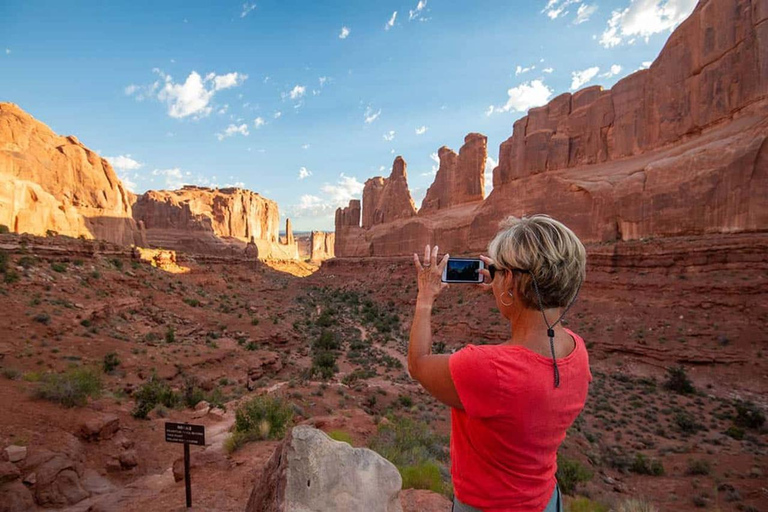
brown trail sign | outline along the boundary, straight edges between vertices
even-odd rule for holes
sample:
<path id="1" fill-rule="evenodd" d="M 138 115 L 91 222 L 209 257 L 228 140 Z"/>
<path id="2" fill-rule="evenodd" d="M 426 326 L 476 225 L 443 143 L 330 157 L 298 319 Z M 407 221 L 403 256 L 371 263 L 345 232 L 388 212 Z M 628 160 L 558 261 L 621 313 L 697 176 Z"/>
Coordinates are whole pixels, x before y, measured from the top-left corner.
<path id="1" fill-rule="evenodd" d="M 191 494 L 190 465 L 190 458 L 189 445 L 192 444 L 200 446 L 205 446 L 205 427 L 202 425 L 194 425 L 183 423 L 165 422 L 165 442 L 180 443 L 184 444 L 184 464 L 185 478 L 186 504 L 187 508 L 192 507 Z"/>

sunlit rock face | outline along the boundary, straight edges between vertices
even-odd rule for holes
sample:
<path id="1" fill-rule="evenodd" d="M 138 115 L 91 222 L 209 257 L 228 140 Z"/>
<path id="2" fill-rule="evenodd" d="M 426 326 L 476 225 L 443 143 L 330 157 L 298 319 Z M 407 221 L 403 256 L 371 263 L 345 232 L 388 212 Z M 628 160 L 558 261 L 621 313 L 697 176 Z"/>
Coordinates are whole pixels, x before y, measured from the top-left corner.
<path id="1" fill-rule="evenodd" d="M 512 136 L 500 145 L 498 166 L 493 171 L 493 192 L 480 202 L 477 184 L 483 184 L 483 136 L 469 134 L 459 154 L 443 147 L 439 152 L 440 169 L 418 213 L 379 217 L 384 178 L 374 178 L 362 202 L 363 225 L 354 222 L 355 207 L 337 211 L 336 257 L 405 255 L 419 250 L 428 242 L 454 254 L 482 252 L 506 216 L 545 213 L 565 222 L 587 243 L 655 237 L 760 231 L 768 228 L 768 142 L 768 8 L 763 0 L 702 0 L 688 19 L 675 30 L 650 68 L 632 73 L 607 90 L 594 86 L 555 97 L 546 105 L 533 109 L 513 124 Z M 404 209 L 390 206 L 397 213 Z"/>

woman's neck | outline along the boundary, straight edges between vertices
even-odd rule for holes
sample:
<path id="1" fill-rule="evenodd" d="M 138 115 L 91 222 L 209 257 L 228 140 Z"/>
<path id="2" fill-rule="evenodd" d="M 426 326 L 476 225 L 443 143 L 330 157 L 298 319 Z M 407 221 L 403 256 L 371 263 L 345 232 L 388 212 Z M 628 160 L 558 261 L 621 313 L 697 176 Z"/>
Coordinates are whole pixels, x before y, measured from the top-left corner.
<path id="1" fill-rule="evenodd" d="M 513 345 L 520 345 L 532 348 L 543 343 L 548 343 L 547 331 L 548 327 L 544 319 L 540 310 L 524 308 L 520 310 L 518 314 L 510 318 L 511 337 L 509 343 Z M 559 308 L 545 309 L 545 313 L 550 324 L 555 322 L 559 317 L 561 312 Z M 555 327 L 556 335 L 561 329 L 559 324 Z"/>

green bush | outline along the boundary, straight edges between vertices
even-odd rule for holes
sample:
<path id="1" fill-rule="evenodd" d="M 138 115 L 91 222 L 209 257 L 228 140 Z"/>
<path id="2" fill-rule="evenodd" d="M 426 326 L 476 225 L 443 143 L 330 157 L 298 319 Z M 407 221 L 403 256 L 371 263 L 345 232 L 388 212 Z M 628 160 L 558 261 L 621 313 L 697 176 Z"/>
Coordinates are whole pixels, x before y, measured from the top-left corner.
<path id="1" fill-rule="evenodd" d="M 692 434 L 698 431 L 704 429 L 702 425 L 696 422 L 695 418 L 687 412 L 681 411 L 676 413 L 673 419 L 677 427 L 682 433 L 687 434 Z"/>
<path id="2" fill-rule="evenodd" d="M 103 363 L 103 367 L 104 373 L 111 375 L 121 363 L 117 353 L 111 352 L 104 356 Z"/>
<path id="3" fill-rule="evenodd" d="M 443 479 L 438 464 L 431 461 L 426 461 L 415 465 L 403 467 L 400 471 L 402 479 L 402 489 L 424 489 L 439 493 L 445 492 Z"/>
<path id="4" fill-rule="evenodd" d="M 173 327 L 174 326 L 168 326 L 165 335 L 165 339 L 166 343 L 174 343 L 175 341 L 175 331 Z"/>
<path id="5" fill-rule="evenodd" d="M 437 492 L 446 494 L 450 492 L 450 485 L 443 483 L 442 470 L 448 460 L 447 437 L 434 434 L 425 423 L 402 417 L 390 417 L 388 422 L 380 424 L 377 433 L 368 446 L 394 464 L 400 472 L 403 479 L 403 489 L 411 485 L 421 485 L 417 488 L 433 489 Z M 445 470 L 446 476 L 449 471 Z"/>
<path id="6" fill-rule="evenodd" d="M 667 379 L 664 384 L 664 388 L 680 394 L 691 394 L 696 390 L 688 377 L 684 367 L 680 365 L 673 367 L 667 369 Z"/>
<path id="7" fill-rule="evenodd" d="M 743 440 L 745 433 L 744 429 L 739 427 L 735 425 L 731 425 L 726 431 L 725 434 L 732 438 L 736 440 Z"/>
<path id="8" fill-rule="evenodd" d="M 560 489 L 564 494 L 573 495 L 578 484 L 587 482 L 592 479 L 593 474 L 590 470 L 577 460 L 567 458 L 558 454 L 557 459 L 557 471 L 556 476 Z"/>
<path id="9" fill-rule="evenodd" d="M 10 230 L 8 226 L 3 224 L 0 224 L 0 234 L 9 234 L 10 232 Z"/>
<path id="10" fill-rule="evenodd" d="M 62 374 L 49 373 L 42 376 L 35 391 L 35 396 L 44 399 L 69 407 L 82 406 L 86 404 L 89 397 L 94 397 L 100 394 L 102 387 L 101 379 L 99 373 L 94 369 L 82 367 L 72 367 Z"/>
<path id="11" fill-rule="evenodd" d="M 8 269 L 8 263 L 10 259 L 8 253 L 4 251 L 0 251 L 0 273 L 5 273 Z"/>
<path id="12" fill-rule="evenodd" d="M 737 427 L 756 429 L 762 427 L 765 422 L 765 415 L 759 407 L 753 403 L 748 401 L 737 401 L 735 405 L 737 415 L 734 421 Z"/>
<path id="13" fill-rule="evenodd" d="M 21 371 L 17 369 L 9 367 L 3 367 L 1 373 L 4 378 L 11 380 L 17 380 L 21 379 L 22 375 Z"/>
<path id="14" fill-rule="evenodd" d="M 136 403 L 132 413 L 133 417 L 141 419 L 145 419 L 152 410 L 159 404 L 171 408 L 178 406 L 181 400 L 178 394 L 172 389 L 168 383 L 160 380 L 155 373 L 133 394 Z"/>
<path id="15" fill-rule="evenodd" d="M 52 262 L 51 265 L 51 269 L 58 273 L 62 273 L 66 272 L 67 268 L 67 264 L 62 262 Z"/>
<path id="16" fill-rule="evenodd" d="M 242 404 L 237 410 L 235 416 L 235 422 L 232 436 L 228 439 L 225 447 L 230 453 L 237 450 L 249 441 L 269 439 L 280 439 L 284 437 L 285 433 L 293 418 L 293 408 L 281 398 L 268 395 L 255 397 Z"/>
<path id="17" fill-rule="evenodd" d="M 20 276 L 19 275 L 15 270 L 11 269 L 7 269 L 4 273 L 4 282 L 7 284 L 11 284 L 19 280 Z"/>
<path id="18" fill-rule="evenodd" d="M 337 338 L 332 331 L 327 330 L 323 330 L 319 338 L 315 341 L 313 345 L 313 349 L 317 351 L 326 351 L 339 350 L 341 347 L 341 343 Z"/>
<path id="19" fill-rule="evenodd" d="M 33 317 L 33 320 L 44 325 L 48 325 L 50 324 L 51 316 L 46 313 L 39 313 Z"/>
<path id="20" fill-rule="evenodd" d="M 313 354 L 312 365 L 310 373 L 312 377 L 319 374 L 322 379 L 330 379 L 338 371 L 338 367 L 336 364 L 337 357 L 335 353 L 328 351 L 324 351 Z"/>
<path id="21" fill-rule="evenodd" d="M 704 476 L 709 475 L 711 471 L 711 467 L 708 461 L 701 459 L 689 459 L 687 464 L 686 475 L 693 476 Z"/>
<path id="22" fill-rule="evenodd" d="M 407 408 L 411 407 L 413 405 L 413 401 L 411 397 L 407 395 L 399 395 L 397 400 L 400 405 Z"/>
<path id="23" fill-rule="evenodd" d="M 634 473 L 644 475 L 661 476 L 665 473 L 663 465 L 659 460 L 648 458 L 643 453 L 637 453 L 633 462 L 629 469 Z"/>
<path id="24" fill-rule="evenodd" d="M 123 261 L 117 258 L 112 258 L 111 260 L 110 258 L 110 263 L 118 270 L 122 270 L 123 266 Z"/>
<path id="25" fill-rule="evenodd" d="M 344 442 L 348 443 L 348 444 L 352 445 L 352 438 L 350 434 L 342 430 L 333 430 L 328 433 L 329 437 L 337 441 Z"/>
<path id="26" fill-rule="evenodd" d="M 598 502 L 589 499 L 585 497 L 579 497 L 569 502 L 565 509 L 568 512 L 609 512 L 609 507 Z"/>

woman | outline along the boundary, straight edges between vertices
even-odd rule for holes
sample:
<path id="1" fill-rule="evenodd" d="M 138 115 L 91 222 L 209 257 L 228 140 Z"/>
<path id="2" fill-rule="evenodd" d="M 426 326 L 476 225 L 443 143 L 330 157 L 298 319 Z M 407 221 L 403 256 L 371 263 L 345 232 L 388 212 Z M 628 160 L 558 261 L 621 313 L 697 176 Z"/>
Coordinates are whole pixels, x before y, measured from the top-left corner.
<path id="1" fill-rule="evenodd" d="M 449 255 L 437 261 L 438 247 L 426 247 L 423 263 L 414 253 L 414 261 L 418 271 L 418 294 L 410 338 L 408 365 L 411 376 L 436 398 L 452 407 L 451 448 L 452 476 L 455 493 L 454 511 L 518 511 L 553 512 L 562 510 L 560 493 L 555 480 L 557 451 L 568 429 L 583 408 L 591 378 L 586 347 L 580 337 L 559 325 L 559 321 L 575 299 L 585 276 L 586 252 L 575 233 L 561 223 L 545 215 L 507 219 L 489 246 L 489 257 L 481 256 L 488 269 L 482 271 L 487 284 L 480 285 L 493 292 L 499 312 L 511 324 L 510 340 L 497 345 L 468 345 L 452 355 L 431 355 L 431 309 L 436 298 L 447 285 L 440 280 Z"/>

